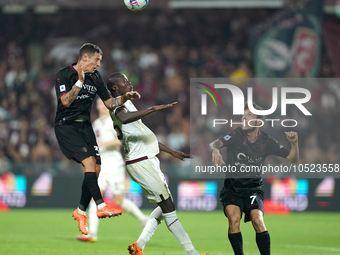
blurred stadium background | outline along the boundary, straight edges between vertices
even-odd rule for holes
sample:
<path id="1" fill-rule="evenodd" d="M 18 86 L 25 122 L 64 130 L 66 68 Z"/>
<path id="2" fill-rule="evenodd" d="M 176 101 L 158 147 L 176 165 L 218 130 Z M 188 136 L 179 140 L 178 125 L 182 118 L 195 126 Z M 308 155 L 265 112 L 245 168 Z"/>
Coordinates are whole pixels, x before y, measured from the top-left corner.
<path id="1" fill-rule="evenodd" d="M 337 78 L 340 74 L 340 3 L 335 0 L 240 0 L 236 1 L 220 0 L 209 1 L 179 0 L 152 0 L 146 9 L 138 13 L 128 11 L 121 0 L 30 0 L 0 0 L 0 209 L 9 214 L 18 212 L 15 208 L 74 208 L 78 203 L 82 173 L 81 167 L 63 156 L 56 141 L 53 128 L 56 106 L 54 83 L 56 71 L 62 67 L 76 61 L 79 48 L 85 42 L 92 42 L 100 46 L 104 53 L 102 64 L 99 70 L 104 78 L 113 71 L 120 71 L 126 74 L 144 98 L 135 102 L 137 109 L 175 101 L 180 102 L 171 111 L 147 117 L 143 120 L 156 134 L 161 142 L 177 150 L 189 152 L 190 116 L 190 78 L 204 77 L 253 78 L 257 77 L 284 78 L 304 77 L 315 78 Z M 314 88 L 312 103 L 319 106 L 314 110 L 312 122 L 305 120 L 299 132 L 301 163 L 340 163 L 340 113 L 340 82 L 331 82 Z M 311 179 L 292 178 L 268 180 L 265 185 L 268 204 L 267 212 L 281 214 L 298 211 L 340 212 L 340 180 L 335 178 Z M 224 180 L 190 180 L 189 161 L 180 162 L 160 153 L 163 170 L 168 179 L 178 210 L 198 210 L 211 211 L 221 209 L 217 196 Z M 146 201 L 140 187 L 126 178 L 126 195 L 144 209 L 150 209 L 154 206 Z M 340 245 L 332 244 L 333 249 L 288 254 L 340 254 Z M 339 237 L 339 230 L 329 228 L 330 235 Z M 294 33 L 301 28 L 308 32 L 299 36 Z M 99 116 L 93 107 L 92 120 Z M 263 44 L 267 38 L 272 38 L 271 44 Z M 293 56 L 287 56 L 294 46 Z M 106 192 L 106 199 L 111 200 L 110 195 Z M 260 46 L 268 51 L 259 51 Z M 0 218 L 7 218 L 4 212 Z"/>

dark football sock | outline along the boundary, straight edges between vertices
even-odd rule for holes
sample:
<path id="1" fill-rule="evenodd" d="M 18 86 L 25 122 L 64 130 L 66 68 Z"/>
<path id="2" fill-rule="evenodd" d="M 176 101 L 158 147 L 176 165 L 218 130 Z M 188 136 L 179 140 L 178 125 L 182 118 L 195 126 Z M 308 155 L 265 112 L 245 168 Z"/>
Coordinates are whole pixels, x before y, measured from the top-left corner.
<path id="1" fill-rule="evenodd" d="M 237 255 L 243 255 L 243 242 L 241 232 L 237 233 L 231 234 L 228 234 L 228 236 L 229 240 L 234 251 L 234 254 Z"/>
<path id="2" fill-rule="evenodd" d="M 256 242 L 261 255 L 270 255 L 271 244 L 270 243 L 270 236 L 268 232 L 269 231 L 265 231 L 261 233 L 256 233 Z"/>
<path id="3" fill-rule="evenodd" d="M 85 172 L 85 182 L 86 186 L 88 189 L 96 204 L 97 205 L 98 205 L 104 202 L 98 184 L 97 180 L 97 176 L 95 172 Z"/>
<path id="4" fill-rule="evenodd" d="M 82 191 L 79 205 L 79 209 L 85 212 L 89 204 L 92 197 L 90 192 L 85 183 L 85 177 L 82 184 Z"/>

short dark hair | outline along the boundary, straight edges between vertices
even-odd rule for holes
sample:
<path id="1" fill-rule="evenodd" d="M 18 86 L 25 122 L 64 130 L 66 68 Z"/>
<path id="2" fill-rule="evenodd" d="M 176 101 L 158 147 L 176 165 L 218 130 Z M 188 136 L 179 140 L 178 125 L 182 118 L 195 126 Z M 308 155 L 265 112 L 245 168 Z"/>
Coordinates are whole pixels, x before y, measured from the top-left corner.
<path id="1" fill-rule="evenodd" d="M 263 110 L 263 108 L 255 103 L 254 101 L 253 104 L 253 108 L 257 110 Z M 245 102 L 244 110 L 249 110 L 249 107 L 247 102 Z M 262 115 L 257 115 L 257 118 L 261 119 L 265 116 Z"/>
<path id="2" fill-rule="evenodd" d="M 83 44 L 79 51 L 79 60 L 81 59 L 84 54 L 88 54 L 92 56 L 93 54 L 98 53 L 102 55 L 103 55 L 103 53 L 100 47 L 94 44 L 90 43 L 87 43 Z"/>
<path id="3" fill-rule="evenodd" d="M 108 90 L 110 91 L 113 96 L 114 94 L 113 86 L 117 84 L 118 84 L 119 81 L 124 77 L 122 73 L 118 72 L 116 72 L 111 74 L 110 74 L 107 79 L 106 83 L 107 83 Z"/>

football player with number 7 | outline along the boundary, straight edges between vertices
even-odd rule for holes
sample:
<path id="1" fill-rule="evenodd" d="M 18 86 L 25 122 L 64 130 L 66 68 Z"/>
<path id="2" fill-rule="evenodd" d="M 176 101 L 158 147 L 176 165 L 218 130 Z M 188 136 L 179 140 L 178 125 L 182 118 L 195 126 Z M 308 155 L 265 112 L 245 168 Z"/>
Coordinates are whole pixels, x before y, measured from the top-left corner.
<path id="1" fill-rule="evenodd" d="M 240 227 L 240 222 L 242 217 L 242 213 L 245 213 L 244 222 L 251 221 L 256 233 L 256 242 L 261 255 L 269 255 L 271 250 L 270 241 L 270 236 L 265 226 L 263 218 L 263 202 L 264 198 L 263 181 L 261 177 L 261 173 L 256 173 L 242 172 L 242 169 L 261 169 L 266 157 L 270 155 L 276 155 L 287 159 L 293 163 L 297 162 L 299 158 L 298 141 L 298 136 L 296 132 L 285 132 L 286 137 L 291 144 L 291 151 L 287 150 L 269 135 L 259 130 L 259 120 L 264 116 L 257 116 L 251 112 L 245 103 L 244 114 L 242 118 L 243 125 L 230 132 L 225 136 L 216 140 L 209 145 L 212 152 L 212 162 L 216 165 L 220 166 L 225 163 L 219 150 L 223 147 L 227 147 L 226 165 L 234 167 L 236 173 L 228 173 L 224 182 L 224 186 L 220 193 L 220 201 L 222 202 L 224 213 L 228 220 L 229 225 L 228 232 L 228 237 L 235 255 L 243 255 L 243 242 Z M 254 108 L 258 110 L 263 110 L 258 104 L 253 103 Z"/>

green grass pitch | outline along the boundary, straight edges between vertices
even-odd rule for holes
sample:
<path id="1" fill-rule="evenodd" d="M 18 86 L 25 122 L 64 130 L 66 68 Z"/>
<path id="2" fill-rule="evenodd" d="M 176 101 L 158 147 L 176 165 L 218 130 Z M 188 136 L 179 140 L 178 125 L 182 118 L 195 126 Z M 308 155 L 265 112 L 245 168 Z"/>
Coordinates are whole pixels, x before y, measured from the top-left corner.
<path id="1" fill-rule="evenodd" d="M 73 209 L 11 209 L 9 212 L 0 212 L 0 254 L 5 255 L 52 255 L 56 254 L 75 255 L 127 255 L 127 246 L 132 242 L 136 241 L 142 229 L 138 221 L 129 214 L 124 214 L 116 218 L 100 220 L 100 224 L 97 243 L 84 243 L 75 239 L 76 235 L 80 234 L 77 227 L 77 223 L 71 216 Z M 289 215 L 265 215 L 265 223 L 271 235 L 273 255 L 340 255 L 340 213 L 293 213 Z M 232 250 L 227 237 L 227 220 L 221 211 L 207 212 L 187 212 L 179 211 L 178 215 L 181 222 L 198 251 L 202 253 L 209 251 L 211 255 L 233 254 Z M 146 247 L 146 255 L 186 255 L 175 238 L 167 229 L 163 222 Z M 255 234 L 251 224 L 242 222 L 241 227 L 243 238 L 245 254 L 250 255 L 259 254 L 255 241 Z M 149 214 L 150 210 L 144 212 Z"/>

